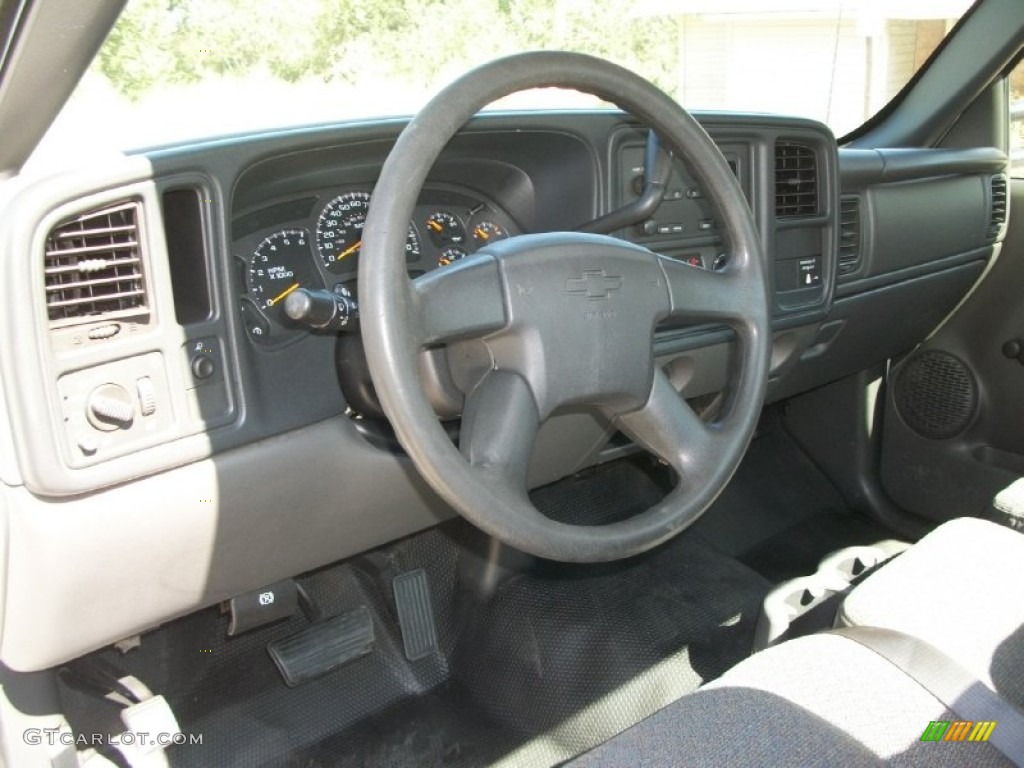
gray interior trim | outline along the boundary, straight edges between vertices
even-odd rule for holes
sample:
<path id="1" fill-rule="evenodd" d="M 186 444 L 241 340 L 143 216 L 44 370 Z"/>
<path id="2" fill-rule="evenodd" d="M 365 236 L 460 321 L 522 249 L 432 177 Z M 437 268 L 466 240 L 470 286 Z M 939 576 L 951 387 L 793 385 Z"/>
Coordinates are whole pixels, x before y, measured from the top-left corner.
<path id="1" fill-rule="evenodd" d="M 994 254 L 994 248 L 990 246 L 931 260 L 911 266 L 882 273 L 841 284 L 836 289 L 836 299 L 846 298 L 905 282 L 941 273 L 957 267 L 972 264 L 986 264 Z"/>
<path id="2" fill-rule="evenodd" d="M 126 0 L 100 0 L 84 3 L 73 0 L 36 0 L 25 4 L 26 11 L 14 19 L 15 29 L 8 33 L 10 41 L 0 66 L 0 124 L 5 126 L 4 140 L 0 145 L 0 177 L 17 171 L 31 153 L 72 92 L 95 55 L 124 6 Z"/>
<path id="3" fill-rule="evenodd" d="M 886 148 L 882 149 L 841 147 L 838 151 L 842 190 L 846 192 L 864 188 L 874 184 L 953 175 L 996 173 L 1004 169 L 1008 161 L 1006 153 L 994 147 L 974 147 L 963 149 L 911 148 Z"/>
<path id="4" fill-rule="evenodd" d="M 8 528 L 7 591 L 0 661 L 19 671 L 41 670 L 226 598 L 349 556 L 440 522 L 453 514 L 425 485 L 408 460 L 374 448 L 357 436 L 351 421 L 341 417 L 98 493 L 64 500 L 38 498 L 23 488 L 0 488 L 7 505 L 3 523 Z M 345 478 L 378 478 L 375 484 L 338 482 Z"/>

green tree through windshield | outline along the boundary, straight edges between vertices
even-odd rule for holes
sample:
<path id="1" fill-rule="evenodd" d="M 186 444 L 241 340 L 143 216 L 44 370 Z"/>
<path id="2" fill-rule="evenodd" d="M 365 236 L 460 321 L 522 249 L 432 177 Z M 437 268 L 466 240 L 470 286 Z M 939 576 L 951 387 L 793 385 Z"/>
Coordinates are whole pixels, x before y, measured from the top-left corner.
<path id="1" fill-rule="evenodd" d="M 673 90 L 678 30 L 661 16 L 625 15 L 621 0 L 589 0 L 585 2 L 538 0 L 447 0 L 336 0 L 252 3 L 248 0 L 134 0 L 127 8 L 98 57 L 98 68 L 122 94 L 135 100 L 157 85 L 195 83 L 207 75 L 244 75 L 259 67 L 290 83 L 307 77 L 354 83 L 370 72 L 399 78 L 418 87 L 436 87 L 439 74 L 451 65 L 523 50 L 556 48 L 585 51 L 628 64 L 640 60 L 665 63 L 646 75 L 668 90 Z"/>

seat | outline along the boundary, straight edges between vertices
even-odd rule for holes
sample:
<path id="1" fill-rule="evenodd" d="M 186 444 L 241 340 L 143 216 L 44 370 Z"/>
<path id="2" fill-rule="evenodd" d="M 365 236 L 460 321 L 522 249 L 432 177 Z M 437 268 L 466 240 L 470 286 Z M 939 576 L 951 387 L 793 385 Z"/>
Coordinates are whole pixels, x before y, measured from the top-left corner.
<path id="1" fill-rule="evenodd" d="M 700 690 L 681 699 L 571 763 L 574 768 L 606 768 L 623 765 L 648 766 L 851 766 L 883 764 L 917 766 L 1009 766 L 1014 764 L 990 744 L 982 742 L 933 742 L 920 740 L 931 722 L 961 719 L 930 692 L 882 656 L 854 641 L 831 633 L 793 639 L 752 656 Z M 882 627 L 915 636 L 937 647 L 1013 703 L 1024 702 L 1024 681 L 1020 680 L 1024 607 L 1017 585 L 1024 583 L 1024 536 L 981 519 L 961 519 L 944 524 L 857 586 L 845 601 L 838 618 L 841 624 Z"/>
<path id="2" fill-rule="evenodd" d="M 931 721 L 959 719 L 927 691 L 880 656 L 851 640 L 828 634 L 794 639 L 756 654 L 700 690 L 681 699 L 569 764 L 574 768 L 609 768 L 629 765 L 647 768 L 674 766 L 734 766 L 738 768 L 889 765 L 924 766 L 1012 766 L 994 747 L 985 743 L 932 743 L 919 740 Z"/>
<path id="3" fill-rule="evenodd" d="M 943 524 L 856 587 L 844 601 L 838 612 L 837 624 L 852 626 L 868 626 L 895 630 L 924 640 L 961 664 L 1005 699 L 1024 708 L 1024 600 L 1020 599 L 1024 583 L 1024 535 L 989 521 L 973 518 L 961 518 Z"/>

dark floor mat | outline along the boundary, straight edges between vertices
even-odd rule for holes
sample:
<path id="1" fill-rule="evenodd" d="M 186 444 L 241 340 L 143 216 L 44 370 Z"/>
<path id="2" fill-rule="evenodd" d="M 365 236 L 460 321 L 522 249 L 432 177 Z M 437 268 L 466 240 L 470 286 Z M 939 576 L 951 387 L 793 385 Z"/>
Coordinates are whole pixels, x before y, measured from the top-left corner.
<path id="1" fill-rule="evenodd" d="M 770 424 L 753 440 L 744 459 L 733 478 L 716 501 L 690 530 L 726 554 L 738 556 L 798 524 L 812 515 L 845 511 L 845 503 L 835 488 L 787 434 L 778 425 Z"/>
<path id="2" fill-rule="evenodd" d="M 215 608 L 193 614 L 145 636 L 142 646 L 123 657 L 111 650 L 101 652 L 106 659 L 137 676 L 168 699 L 185 733 L 203 735 L 202 745 L 173 747 L 169 751 L 173 766 L 314 766 L 332 763 L 294 762 L 295 756 L 316 745 L 331 733 L 339 732 L 406 697 L 424 694 L 449 678 L 448 660 L 455 637 L 453 604 L 457 597 L 455 570 L 459 546 L 448 525 L 303 577 L 302 583 L 328 618 L 367 605 L 373 614 L 376 638 L 374 652 L 325 676 L 294 689 L 287 689 L 266 649 L 268 644 L 309 626 L 301 616 L 229 640 L 225 635 L 227 621 Z M 399 573 L 421 567 L 427 570 L 437 610 L 440 651 L 415 663 L 405 660 L 391 595 L 391 579 Z M 76 691 L 62 690 L 70 720 L 78 732 L 101 733 L 119 726 L 105 705 Z M 461 523 L 455 533 L 464 533 Z"/>
<path id="3" fill-rule="evenodd" d="M 394 767 L 409 766 L 552 765 L 598 743 L 722 672 L 748 654 L 761 599 L 771 585 L 748 567 L 685 534 L 652 553 L 625 562 L 593 566 L 568 565 L 539 561 L 483 599 L 459 582 L 458 564 L 480 539 L 466 523 L 454 522 L 301 579 L 328 617 L 366 604 L 373 615 L 377 644 L 373 653 L 295 689 L 286 688 L 266 651 L 266 644 L 306 627 L 301 617 L 227 641 L 224 636 L 226 620 L 212 609 L 184 618 L 145 636 L 142 647 L 122 657 L 110 649 L 101 653 L 166 696 L 186 733 L 203 735 L 202 745 L 173 747 L 167 752 L 174 766 Z M 635 463 L 626 462 L 571 479 L 573 494 L 553 486 L 537 498 L 550 514 L 580 520 L 584 507 L 603 520 L 620 508 L 646 506 L 660 493 Z M 393 576 L 422 566 L 427 571 L 438 623 L 439 652 L 413 663 L 404 658 L 391 590 Z M 79 733 L 117 730 L 116 709 L 63 686 L 66 713 Z M 591 500 L 572 508 L 567 500 L 579 494 Z"/>
<path id="4" fill-rule="evenodd" d="M 734 556 L 774 583 L 815 572 L 821 559 L 839 549 L 898 537 L 886 528 L 850 511 L 834 486 L 769 413 L 761 433 L 752 443 L 734 478 L 715 503 L 689 531 L 723 552 Z"/>
<path id="5" fill-rule="evenodd" d="M 507 583 L 491 602 L 473 614 L 475 630 L 463 635 L 469 642 L 457 645 L 452 672 L 473 694 L 478 709 L 522 734 L 550 733 L 570 756 L 596 744 L 725 671 L 748 653 L 762 598 L 770 585 L 744 566 L 683 535 L 655 552 L 616 566 L 571 566 L 547 563 L 536 573 L 519 577 Z M 562 728 L 585 704 L 600 701 L 605 705 L 566 728 Z"/>
<path id="6" fill-rule="evenodd" d="M 849 546 L 874 544 L 879 541 L 894 538 L 894 534 L 887 529 L 852 513 L 836 512 L 814 514 L 760 543 L 741 555 L 740 560 L 770 580 L 776 582 L 814 573 L 823 557 L 838 549 Z"/>

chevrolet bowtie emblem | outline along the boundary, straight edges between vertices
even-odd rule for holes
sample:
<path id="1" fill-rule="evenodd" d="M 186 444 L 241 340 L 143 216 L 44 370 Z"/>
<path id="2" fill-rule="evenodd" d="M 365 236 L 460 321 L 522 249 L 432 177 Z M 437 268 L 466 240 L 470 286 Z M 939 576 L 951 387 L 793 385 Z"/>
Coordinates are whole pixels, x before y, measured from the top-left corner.
<path id="1" fill-rule="evenodd" d="M 566 280 L 565 291 L 568 294 L 583 296 L 591 300 L 598 300 L 607 299 L 612 292 L 620 290 L 623 282 L 622 276 L 608 275 L 603 269 L 594 271 L 584 271 L 580 277 L 571 277 Z"/>

